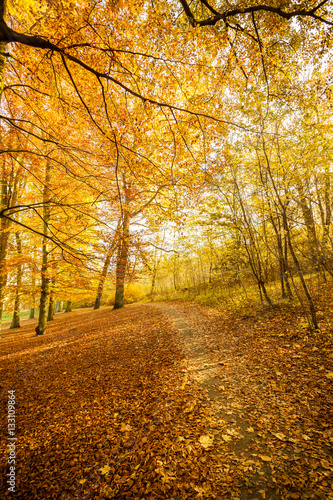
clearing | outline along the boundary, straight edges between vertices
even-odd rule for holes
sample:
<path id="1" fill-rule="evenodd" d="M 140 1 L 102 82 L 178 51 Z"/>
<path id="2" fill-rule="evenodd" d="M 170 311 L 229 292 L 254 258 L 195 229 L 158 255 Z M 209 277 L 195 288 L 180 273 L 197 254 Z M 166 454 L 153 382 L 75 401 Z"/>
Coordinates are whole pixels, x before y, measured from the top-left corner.
<path id="1" fill-rule="evenodd" d="M 333 478 L 332 380 L 333 376 L 332 335 L 301 339 L 289 332 L 287 317 L 283 322 L 268 311 L 260 317 L 235 317 L 232 313 L 190 303 L 137 304 L 115 311 L 105 307 L 98 311 L 82 310 L 57 315 L 44 337 L 34 337 L 34 320 L 25 321 L 21 330 L 3 330 L 0 361 L 2 402 L 2 433 L 7 437 L 7 412 L 8 390 L 14 390 L 16 398 L 16 430 L 15 495 L 8 491 L 8 449 L 3 439 L 1 459 L 3 463 L 0 488 L 3 498 L 54 500 L 95 499 L 181 500 L 192 499 L 333 499 Z"/>

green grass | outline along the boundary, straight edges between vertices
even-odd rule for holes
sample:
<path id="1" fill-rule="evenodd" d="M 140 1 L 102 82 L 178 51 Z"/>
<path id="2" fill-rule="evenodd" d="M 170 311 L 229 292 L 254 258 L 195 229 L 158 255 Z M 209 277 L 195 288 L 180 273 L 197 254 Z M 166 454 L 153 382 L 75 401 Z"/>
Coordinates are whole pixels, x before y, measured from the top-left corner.
<path id="1" fill-rule="evenodd" d="M 2 318 L 3 322 L 12 320 L 13 316 L 13 314 L 10 314 L 4 313 Z M 30 310 L 26 311 L 21 311 L 20 314 L 20 318 L 24 318 L 29 317 L 30 314 Z M 38 317 L 39 313 L 38 311 L 35 311 L 35 317 Z"/>

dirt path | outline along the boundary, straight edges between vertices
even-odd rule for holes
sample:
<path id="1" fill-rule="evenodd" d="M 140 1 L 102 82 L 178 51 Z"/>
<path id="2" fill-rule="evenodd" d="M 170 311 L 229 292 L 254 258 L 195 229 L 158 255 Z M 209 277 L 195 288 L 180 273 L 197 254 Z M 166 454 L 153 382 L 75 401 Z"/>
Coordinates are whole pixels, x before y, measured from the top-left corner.
<path id="1" fill-rule="evenodd" d="M 129 306 L 122 310 L 76 311 L 67 315 L 58 315 L 44 337 L 34 337 L 34 323 L 27 324 L 18 331 L 4 331 L 1 343 L 0 365 L 2 404 L 1 434 L 8 438 L 7 415 L 8 390 L 14 390 L 16 399 L 15 460 L 15 494 L 8 492 L 7 476 L 9 469 L 6 441 L 2 447 L 2 471 L 0 490 L 4 498 L 56 500 L 92 499 L 184 500 L 191 499 L 332 499 L 332 460 L 330 453 L 332 434 L 329 423 L 328 379 L 320 372 L 305 372 L 311 387 L 300 389 L 305 380 L 295 380 L 294 364 L 287 369 L 292 374 L 293 390 L 288 392 L 282 375 L 276 374 L 276 357 L 268 339 L 260 339 L 240 323 L 236 324 L 218 311 L 193 304 L 162 304 Z M 279 372 L 286 378 L 285 365 L 291 360 L 304 363 L 304 358 L 292 358 L 300 348 L 289 346 L 278 366 Z M 274 351 L 282 349 L 283 343 L 274 338 Z"/>
<path id="2" fill-rule="evenodd" d="M 238 410 L 242 408 L 238 398 L 234 401 L 230 400 L 230 393 L 226 395 L 226 388 L 222 381 L 226 382 L 225 367 L 232 353 L 228 348 L 211 351 L 206 346 L 210 339 L 209 335 L 205 334 L 205 324 L 202 320 L 207 310 L 202 311 L 200 307 L 199 315 L 195 310 L 196 306 L 192 307 L 186 306 L 158 304 L 155 305 L 173 317 L 176 326 L 183 336 L 187 361 L 187 371 L 192 379 L 196 380 L 205 393 L 214 415 L 212 424 L 209 429 L 212 436 L 228 443 L 228 447 L 234 455 L 234 460 L 243 460 L 247 465 L 253 463 L 251 450 L 256 449 L 259 442 L 262 456 L 267 456 L 267 448 L 255 431 L 244 418 L 240 418 Z M 242 483 L 239 493 L 239 499 L 264 498 L 277 499 L 281 496 L 275 493 L 271 471 L 265 463 L 260 463 L 260 469 L 251 476 L 251 485 Z M 250 465 L 250 471 L 255 469 Z"/>
<path id="3" fill-rule="evenodd" d="M 288 340 L 281 339 L 281 333 L 272 332 L 272 337 L 258 338 L 252 320 L 249 325 L 240 321 L 230 327 L 230 320 L 216 310 L 188 303 L 162 304 L 155 305 L 172 316 L 185 341 L 188 372 L 192 380 L 196 380 L 205 393 L 213 413 L 211 431 L 218 448 L 218 441 L 225 441 L 244 475 L 237 493 L 240 499 L 320 498 L 333 499 L 333 423 L 331 381 L 323 375 L 333 375 L 330 371 L 323 374 L 324 365 L 310 364 L 309 354 L 318 351 L 317 347 L 310 347 L 307 352 L 295 341 L 292 346 Z M 333 365 L 328 359 L 327 370 Z"/>

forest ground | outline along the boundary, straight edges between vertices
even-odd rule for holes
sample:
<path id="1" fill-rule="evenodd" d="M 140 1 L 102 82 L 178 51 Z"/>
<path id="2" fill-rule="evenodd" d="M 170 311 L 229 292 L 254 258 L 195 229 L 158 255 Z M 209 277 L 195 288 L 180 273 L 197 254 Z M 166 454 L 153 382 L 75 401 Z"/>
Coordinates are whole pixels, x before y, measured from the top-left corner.
<path id="1" fill-rule="evenodd" d="M 105 307 L 98 311 L 82 310 L 56 315 L 45 336 L 34 337 L 35 320 L 25 320 L 19 330 L 4 329 L 2 333 L 0 363 L 2 402 L 1 434 L 7 437 L 7 390 L 16 390 L 16 494 L 7 491 L 8 449 L 3 439 L 0 490 L 4 498 L 73 500 L 78 499 L 234 499 L 333 499 L 333 446 L 332 381 L 333 377 L 332 330 L 304 335 L 299 334 L 288 312 L 263 310 L 259 314 L 238 316 L 233 313 L 191 303 L 171 302 L 156 304 L 137 304 L 115 311 Z"/>

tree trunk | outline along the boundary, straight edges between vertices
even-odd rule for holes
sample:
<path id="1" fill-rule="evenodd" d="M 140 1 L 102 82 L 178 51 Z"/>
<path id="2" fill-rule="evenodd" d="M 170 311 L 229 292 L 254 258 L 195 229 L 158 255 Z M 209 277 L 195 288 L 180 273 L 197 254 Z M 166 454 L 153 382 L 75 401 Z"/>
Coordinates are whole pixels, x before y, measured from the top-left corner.
<path id="1" fill-rule="evenodd" d="M 66 313 L 71 312 L 72 312 L 72 307 L 71 309 L 72 301 L 70 300 L 66 302 L 66 307 L 64 312 Z"/>
<path id="2" fill-rule="evenodd" d="M 4 291 L 6 286 L 7 280 L 6 258 L 10 233 L 11 220 L 1 216 L 0 221 L 0 326 L 2 321 L 4 297 Z M 5 158 L 2 165 L 1 180 L 0 205 L 0 211 L 4 210 L 16 204 L 18 188 L 19 171 L 15 176 L 7 173 L 6 169 Z"/>
<path id="3" fill-rule="evenodd" d="M 37 335 L 41 335 L 45 334 L 46 330 L 48 310 L 49 287 L 48 266 L 48 252 L 47 245 L 48 225 L 50 217 L 50 209 L 49 205 L 50 195 L 49 187 L 50 179 L 50 165 L 47 161 L 43 198 L 44 205 L 43 208 L 43 228 L 42 251 L 41 287 L 41 293 L 40 300 L 38 324 L 35 330 Z"/>
<path id="4" fill-rule="evenodd" d="M 41 335 L 45 334 L 46 330 L 47 322 L 48 304 L 49 290 L 49 281 L 46 275 L 47 269 L 47 260 L 46 264 L 43 258 L 42 272 L 41 285 L 41 295 L 40 300 L 39 313 L 38 324 L 35 330 L 37 335 Z M 42 252 L 45 253 L 47 252 Z"/>
<path id="5" fill-rule="evenodd" d="M 52 294 L 50 294 L 49 298 L 48 313 L 47 317 L 47 321 L 52 321 L 54 318 L 54 310 L 55 306 L 54 302 L 54 298 Z"/>
<path id="6" fill-rule="evenodd" d="M 7 57 L 7 53 L 6 49 L 7 43 L 5 42 L 0 42 L 0 102 L 4 86 L 4 78 L 5 66 Z M 6 13 L 6 5 L 7 1 L 3 0 L 0 4 L 0 20 L 1 22 L 4 18 Z"/>
<path id="7" fill-rule="evenodd" d="M 151 287 L 149 295 L 149 296 L 152 300 L 153 297 L 155 286 L 157 270 L 157 266 L 155 261 L 154 263 L 153 272 L 152 276 Z"/>
<path id="8" fill-rule="evenodd" d="M 56 270 L 54 262 L 52 268 L 52 273 L 51 286 L 49 296 L 49 303 L 48 310 L 47 321 L 53 321 L 54 317 L 55 308 L 54 297 L 56 278 Z"/>
<path id="9" fill-rule="evenodd" d="M 311 326 L 315 329 L 318 329 L 318 325 L 315 307 L 313 301 L 312 297 L 305 281 L 301 267 L 293 248 L 290 232 L 286 216 L 284 216 L 284 222 L 285 230 L 287 234 L 288 241 L 288 245 L 290 250 L 290 253 L 292 257 L 298 274 L 309 305 L 310 313 L 312 322 Z"/>
<path id="10" fill-rule="evenodd" d="M 291 288 L 289 280 L 289 274 L 288 255 L 288 240 L 287 235 L 285 235 L 284 240 L 284 277 L 288 296 L 289 300 L 293 298 L 293 294 Z"/>
<path id="11" fill-rule="evenodd" d="M 112 242 L 109 247 L 100 278 L 98 286 L 97 293 L 94 306 L 94 310 L 96 310 L 100 308 L 104 285 L 108 270 L 112 255 L 113 255 L 117 241 L 118 237 L 119 224 L 118 224 L 116 233 L 114 238 Z"/>
<path id="12" fill-rule="evenodd" d="M 323 235 L 323 245 L 326 245 L 326 243 L 329 239 L 329 235 L 332 218 L 331 199 L 331 191 L 330 172 L 329 167 L 325 169 L 325 210 L 326 208 L 325 221 Z"/>
<path id="13" fill-rule="evenodd" d="M 3 308 L 4 294 L 4 290 L 7 282 L 7 278 L 6 261 L 8 244 L 9 234 L 9 220 L 1 217 L 0 222 L 0 321 L 2 320 Z M 3 169 L 1 181 L 1 210 L 6 208 L 8 195 L 7 192 L 7 185 L 6 181 L 4 177 L 4 164 Z"/>
<path id="14" fill-rule="evenodd" d="M 36 270 L 36 266 L 37 265 L 33 264 L 32 273 L 32 288 L 33 292 L 32 299 L 32 305 L 30 309 L 29 319 L 33 319 L 35 315 L 36 302 L 35 291 L 36 278 L 35 274 Z M 34 259 L 35 257 L 35 251 L 34 253 Z"/>
<path id="15" fill-rule="evenodd" d="M 22 262 L 20 261 L 17 267 L 16 287 L 15 294 L 14 310 L 13 315 L 12 322 L 10 328 L 20 328 L 20 298 L 21 294 L 22 272 Z M 21 259 L 22 251 L 22 246 L 20 236 L 18 231 L 16 231 L 15 234 L 18 258 Z"/>
<path id="16" fill-rule="evenodd" d="M 271 308 L 273 305 L 271 300 L 269 296 L 268 295 L 265 285 L 263 281 L 261 281 L 260 284 L 260 286 L 262 290 L 264 296 L 266 300 L 266 301 Z"/>
<path id="17" fill-rule="evenodd" d="M 263 295 L 270 308 L 273 306 L 272 302 L 267 292 L 265 285 L 265 276 L 260 248 L 253 228 L 253 223 L 247 211 L 244 203 L 241 194 L 236 178 L 234 176 L 234 184 L 236 191 L 239 204 L 242 212 L 245 225 L 245 233 L 247 234 L 242 233 L 242 236 L 246 252 L 249 260 L 249 264 L 258 286 L 261 300 Z"/>
<path id="18" fill-rule="evenodd" d="M 61 312 L 61 302 L 59 301 L 57 301 L 55 308 L 55 313 L 57 313 Z"/>
<path id="19" fill-rule="evenodd" d="M 307 201 L 302 181 L 298 177 L 297 182 L 297 189 L 299 196 L 299 201 L 303 215 L 303 219 L 305 223 L 307 230 L 312 263 L 317 271 L 319 271 L 320 263 L 320 254 L 318 241 L 317 237 L 315 224 L 312 210 L 311 206 Z"/>
<path id="20" fill-rule="evenodd" d="M 124 307 L 124 289 L 126 270 L 128 256 L 129 246 L 129 225 L 130 219 L 129 214 L 127 209 L 124 213 L 122 228 L 122 232 L 121 237 L 119 241 L 117 261 L 116 272 L 116 287 L 114 307 L 113 309 L 118 309 Z"/>

